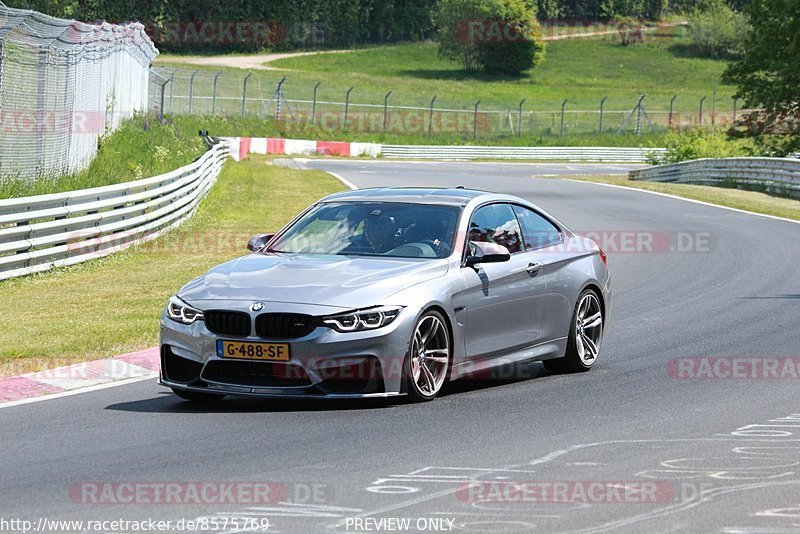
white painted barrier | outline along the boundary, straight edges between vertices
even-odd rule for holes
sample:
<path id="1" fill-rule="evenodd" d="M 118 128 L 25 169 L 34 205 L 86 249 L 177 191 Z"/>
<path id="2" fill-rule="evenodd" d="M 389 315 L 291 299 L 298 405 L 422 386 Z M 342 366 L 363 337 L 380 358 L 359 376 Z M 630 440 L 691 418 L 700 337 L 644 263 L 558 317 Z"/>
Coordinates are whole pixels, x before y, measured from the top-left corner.
<path id="1" fill-rule="evenodd" d="M 455 146 L 413 145 L 383 145 L 370 143 L 300 140 L 273 138 L 260 138 L 239 137 L 235 138 L 224 138 L 231 146 L 232 155 L 237 161 L 244 158 L 250 153 L 282 155 L 327 155 L 349 157 L 374 157 L 449 160 L 494 159 L 551 160 L 586 162 L 616 162 L 639 163 L 647 162 L 650 154 L 663 154 L 666 150 L 662 148 L 599 147 L 524 147 L 459 145 Z"/>
<path id="2" fill-rule="evenodd" d="M 629 175 L 631 180 L 637 180 L 719 186 L 729 186 L 747 189 L 755 189 L 782 196 L 800 198 L 800 160 L 791 158 L 767 158 L 749 157 L 745 158 L 701 159 L 665 165 L 661 165 L 633 171 Z"/>
<path id="3" fill-rule="evenodd" d="M 48 270 L 54 267 L 70 265 L 107 255 L 139 243 L 148 241 L 179 225 L 192 216 L 199 203 L 215 182 L 229 152 L 228 143 L 217 142 L 202 156 L 188 165 L 156 177 L 96 188 L 52 194 L 0 200 L 0 280 Z"/>

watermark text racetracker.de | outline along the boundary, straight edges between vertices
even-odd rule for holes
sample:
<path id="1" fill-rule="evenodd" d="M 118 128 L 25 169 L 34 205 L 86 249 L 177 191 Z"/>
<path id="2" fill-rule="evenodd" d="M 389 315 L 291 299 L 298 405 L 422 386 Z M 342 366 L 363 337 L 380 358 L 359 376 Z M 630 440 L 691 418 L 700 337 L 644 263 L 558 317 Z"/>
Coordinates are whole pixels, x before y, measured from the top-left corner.
<path id="1" fill-rule="evenodd" d="M 668 360 L 666 367 L 668 376 L 673 379 L 683 380 L 800 380 L 800 356 L 765 356 L 761 357 L 747 356 L 693 356 L 691 357 L 676 357 Z"/>
<path id="2" fill-rule="evenodd" d="M 330 498 L 328 485 L 321 483 L 296 483 L 233 481 L 89 481 L 73 484 L 68 489 L 68 497 L 72 503 L 86 505 L 263 505 L 289 501 L 298 504 L 327 504 Z"/>
<path id="3" fill-rule="evenodd" d="M 576 233 L 592 240 L 603 250 L 607 253 L 624 253 L 645 254 L 668 253 L 708 253 L 715 249 L 716 243 L 713 235 L 709 232 L 701 231 L 671 232 L 651 230 L 596 230 L 591 229 L 587 230 L 576 230 Z M 571 246 L 580 246 L 573 243 Z"/>
<path id="4" fill-rule="evenodd" d="M 45 517 L 30 519 L 0 517 L 0 533 L 27 534 L 31 533 L 52 534 L 83 533 L 163 532 L 167 533 L 222 532 L 236 531 L 241 532 L 268 532 L 270 527 L 269 519 L 265 517 L 231 516 L 207 517 L 195 519 L 178 519 L 162 520 L 150 518 L 138 519 L 115 518 L 111 519 L 53 519 Z"/>
<path id="5" fill-rule="evenodd" d="M 559 481 L 483 481 L 465 482 L 459 485 L 455 496 L 461 501 L 468 503 L 523 504 L 527 503 L 576 504 L 649 504 L 674 501 L 675 495 L 674 488 L 670 483 L 663 481 L 615 481 L 593 480 Z"/>
<path id="6" fill-rule="evenodd" d="M 0 110 L 0 133 L 22 135 L 51 135 L 68 133 L 77 134 L 101 134 L 105 131 L 106 113 L 90 110 L 81 110 L 66 111 L 54 109 L 26 110 L 7 110 Z"/>
<path id="7" fill-rule="evenodd" d="M 575 230 L 577 234 L 589 238 L 608 254 L 708 253 L 716 248 L 716 240 L 710 232 L 672 232 L 645 230 L 588 229 L 590 230 Z M 234 232 L 204 232 L 202 233 L 179 233 L 167 234 L 159 239 L 137 244 L 136 251 L 140 253 L 157 254 L 221 254 L 246 253 L 245 245 L 252 235 Z M 135 231 L 123 231 L 99 240 L 95 238 L 96 229 L 72 231 L 67 241 L 70 254 L 75 255 L 90 253 L 100 249 L 112 249 L 123 246 L 139 237 Z M 566 243 L 562 243 L 540 250 L 540 253 L 583 252 L 586 245 L 577 239 Z M 532 241 L 545 240 L 550 236 L 545 233 L 540 236 L 535 234 L 527 235 Z M 591 247 L 586 250 L 591 252 L 595 249 Z"/>

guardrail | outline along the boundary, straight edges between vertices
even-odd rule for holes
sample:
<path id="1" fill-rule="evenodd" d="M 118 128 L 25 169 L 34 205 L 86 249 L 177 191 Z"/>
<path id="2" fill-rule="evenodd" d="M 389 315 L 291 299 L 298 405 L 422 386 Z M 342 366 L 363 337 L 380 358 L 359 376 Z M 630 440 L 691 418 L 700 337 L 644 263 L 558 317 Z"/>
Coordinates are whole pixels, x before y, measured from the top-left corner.
<path id="1" fill-rule="evenodd" d="M 437 146 L 415 145 L 383 145 L 381 152 L 384 157 L 395 158 L 453 160 L 488 159 L 558 160 L 562 161 L 648 163 L 648 155 L 652 153 L 661 154 L 667 150 L 660 148 L 592 147 L 519 147 L 497 146 Z"/>
<path id="2" fill-rule="evenodd" d="M 776 195 L 800 198 L 800 160 L 787 158 L 768 158 L 751 157 L 745 158 L 701 159 L 631 171 L 629 175 L 631 180 L 684 183 L 689 184 L 719 186 L 729 186 L 747 189 L 755 189 Z"/>
<path id="3" fill-rule="evenodd" d="M 103 256 L 155 238 L 179 225 L 192 216 L 200 201 L 216 181 L 223 163 L 229 153 L 229 145 L 223 142 L 216 142 L 205 154 L 189 164 L 166 174 L 140 180 L 96 188 L 52 194 L 0 200 L 0 280 L 45 271 L 57 266 L 67 266 Z"/>
<path id="4" fill-rule="evenodd" d="M 222 139 L 231 145 L 232 156 L 237 160 L 245 158 L 249 153 L 297 155 L 329 155 L 349 157 L 377 157 L 419 159 L 432 159 L 448 161 L 482 159 L 556 160 L 563 161 L 644 163 L 649 161 L 649 154 L 665 154 L 666 148 L 599 147 L 519 147 L 497 146 L 467 146 L 463 145 L 449 146 L 423 145 L 383 145 L 371 143 L 337 142 L 275 138 L 230 137 Z"/>

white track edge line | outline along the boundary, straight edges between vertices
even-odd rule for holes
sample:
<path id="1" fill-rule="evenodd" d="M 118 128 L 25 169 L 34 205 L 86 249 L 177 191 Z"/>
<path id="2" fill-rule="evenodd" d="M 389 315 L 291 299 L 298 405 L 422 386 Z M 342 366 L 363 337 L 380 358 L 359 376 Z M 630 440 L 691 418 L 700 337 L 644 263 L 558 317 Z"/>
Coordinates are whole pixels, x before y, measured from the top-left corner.
<path id="1" fill-rule="evenodd" d="M 651 194 L 692 203 L 723 209 L 749 215 L 792 223 L 800 225 L 800 221 L 772 215 L 759 213 L 709 202 L 692 199 L 676 195 L 626 186 L 589 181 L 590 180 L 579 180 L 568 178 L 564 178 L 561 180 L 579 183 L 586 183 L 601 186 L 622 189 Z"/>
<path id="2" fill-rule="evenodd" d="M 151 380 L 158 377 L 158 372 L 153 372 L 149 375 L 122 380 L 118 380 L 81 388 L 54 393 L 41 395 L 33 397 L 0 403 L 0 409 L 60 398 L 66 397 L 83 393 L 101 390 L 133 383 L 147 380 Z"/>
<path id="3" fill-rule="evenodd" d="M 335 178 L 339 180 L 341 182 L 347 187 L 352 190 L 356 190 L 359 188 L 358 187 L 337 173 L 330 171 L 325 170 L 325 172 L 331 175 Z"/>

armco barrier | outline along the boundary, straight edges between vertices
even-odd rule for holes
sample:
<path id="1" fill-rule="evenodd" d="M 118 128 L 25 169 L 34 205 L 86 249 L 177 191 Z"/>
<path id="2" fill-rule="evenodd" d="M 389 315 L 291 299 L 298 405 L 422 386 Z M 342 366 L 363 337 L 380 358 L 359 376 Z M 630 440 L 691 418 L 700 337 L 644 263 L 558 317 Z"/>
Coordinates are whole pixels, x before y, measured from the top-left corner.
<path id="1" fill-rule="evenodd" d="M 672 164 L 651 167 L 630 172 L 630 179 L 637 180 L 719 186 L 736 186 L 741 188 L 756 189 L 772 194 L 789 197 L 800 198 L 800 160 L 788 158 L 753 158 L 701 159 Z"/>
<path id="2" fill-rule="evenodd" d="M 666 150 L 662 148 L 590 147 L 516 147 L 494 146 L 446 146 L 424 145 L 383 145 L 371 143 L 341 142 L 330 142 L 273 138 L 241 138 L 223 138 L 230 144 L 233 157 L 237 160 L 243 159 L 250 153 L 283 155 L 326 155 L 350 157 L 362 156 L 396 158 L 450 160 L 491 159 L 509 159 L 552 160 L 586 162 L 612 162 L 643 163 L 648 161 L 650 153 L 661 154 Z"/>
<path id="3" fill-rule="evenodd" d="M 383 145 L 381 153 L 384 157 L 397 158 L 451 160 L 490 159 L 554 160 L 584 162 L 611 162 L 644 163 L 648 161 L 648 155 L 652 153 L 661 154 L 666 149 L 658 148 L 643 149 L 639 148 L 615 147 L 518 147 L 496 146 L 436 146 L 414 145 Z"/>
<path id="4" fill-rule="evenodd" d="M 216 142 L 205 154 L 190 164 L 160 176 L 102 187 L 54 194 L 0 200 L 0 280 L 47 270 L 53 267 L 71 265 L 110 254 L 135 244 L 156 238 L 166 231 L 179 225 L 191 216 L 201 200 L 214 183 L 229 152 L 228 143 Z"/>

